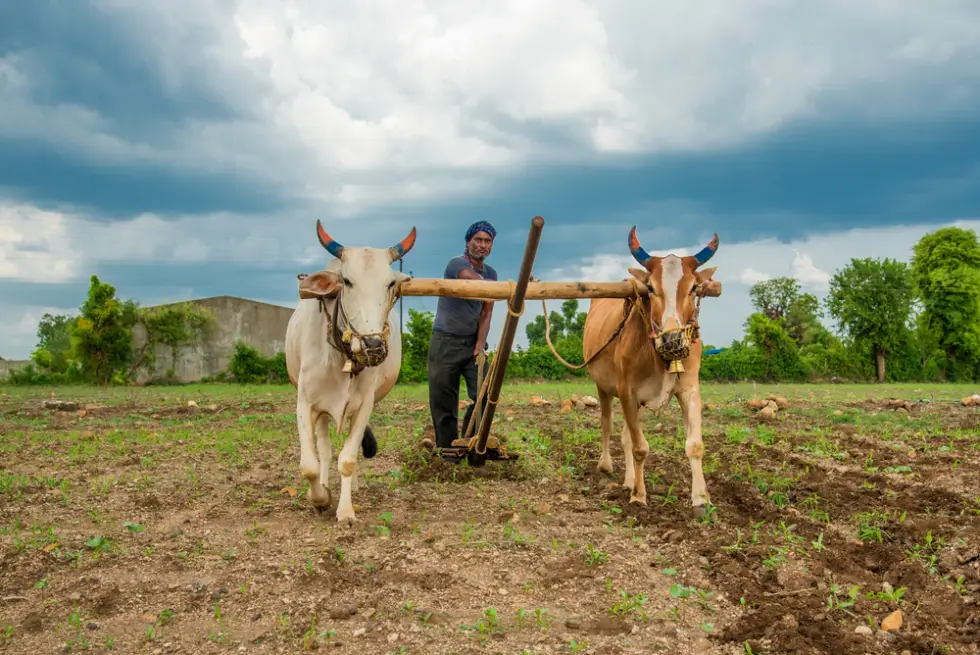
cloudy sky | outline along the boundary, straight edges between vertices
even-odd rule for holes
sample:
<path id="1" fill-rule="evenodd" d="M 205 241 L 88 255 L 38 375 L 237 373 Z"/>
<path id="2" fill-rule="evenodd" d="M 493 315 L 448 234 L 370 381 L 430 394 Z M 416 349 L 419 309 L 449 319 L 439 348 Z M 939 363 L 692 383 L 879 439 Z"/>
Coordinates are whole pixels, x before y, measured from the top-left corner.
<path id="1" fill-rule="evenodd" d="M 631 263 L 625 240 L 633 223 L 648 251 L 693 252 L 718 231 L 722 243 L 714 260 L 725 295 L 705 302 L 701 317 L 706 341 L 721 346 L 740 336 L 751 283 L 769 276 L 796 275 L 805 289 L 823 295 L 830 274 L 856 256 L 909 258 L 911 245 L 926 232 L 951 223 L 980 229 L 980 4 L 974 0 L 733 0 L 722 2 L 531 0 L 472 1 L 180 0 L 37 0 L 0 6 L 0 357 L 27 357 L 42 313 L 76 311 L 93 272 L 144 305 L 226 293 L 295 307 L 297 274 L 324 266 L 329 256 L 314 238 L 316 218 L 343 244 L 388 247 L 417 225 L 418 242 L 404 264 L 417 277 L 441 277 L 446 260 L 462 251 L 465 228 L 476 219 L 490 220 L 499 232 L 491 262 L 504 279 L 516 276 L 531 217 L 539 213 L 547 220 L 535 268 L 538 279 L 617 280 Z M 505 313 L 498 305 L 490 338 L 497 343 Z M 516 342 L 525 343 L 523 327 L 541 308 L 529 305 Z M 435 299 L 409 299 L 405 305 L 435 310 Z"/>

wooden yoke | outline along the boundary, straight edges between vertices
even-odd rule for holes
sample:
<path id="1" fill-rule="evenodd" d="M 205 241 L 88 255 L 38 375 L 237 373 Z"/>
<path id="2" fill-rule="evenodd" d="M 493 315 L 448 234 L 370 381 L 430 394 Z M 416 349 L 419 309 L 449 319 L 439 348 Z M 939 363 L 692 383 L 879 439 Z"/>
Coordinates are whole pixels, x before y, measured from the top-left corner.
<path id="1" fill-rule="evenodd" d="M 515 290 L 510 282 L 457 279 L 425 278 L 414 278 L 401 284 L 398 289 L 401 296 L 421 296 L 450 297 L 485 301 L 510 300 Z M 614 282 L 526 282 L 521 300 L 551 300 L 605 298 L 633 298 L 638 293 L 642 296 L 648 295 L 648 290 L 642 285 L 637 288 L 628 280 Z M 720 295 L 722 286 L 720 282 L 713 280 L 705 284 L 704 296 L 716 297 Z"/>

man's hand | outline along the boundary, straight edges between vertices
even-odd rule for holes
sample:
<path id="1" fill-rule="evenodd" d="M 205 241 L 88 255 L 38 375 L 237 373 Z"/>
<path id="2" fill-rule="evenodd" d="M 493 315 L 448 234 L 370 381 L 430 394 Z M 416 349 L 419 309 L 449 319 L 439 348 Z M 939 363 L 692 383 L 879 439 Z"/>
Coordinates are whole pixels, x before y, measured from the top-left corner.
<path id="1" fill-rule="evenodd" d="M 478 340 L 474 350 L 474 358 L 478 358 L 478 357 L 485 347 L 485 342 Z"/>

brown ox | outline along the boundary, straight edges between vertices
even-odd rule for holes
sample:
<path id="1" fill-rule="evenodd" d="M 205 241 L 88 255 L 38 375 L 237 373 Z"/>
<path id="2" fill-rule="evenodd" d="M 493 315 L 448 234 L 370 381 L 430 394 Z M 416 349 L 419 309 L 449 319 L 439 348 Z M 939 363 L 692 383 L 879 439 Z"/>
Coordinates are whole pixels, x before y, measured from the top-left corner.
<path id="1" fill-rule="evenodd" d="M 608 297 L 591 300 L 583 333 L 583 354 L 586 362 L 608 343 L 607 347 L 586 368 L 596 385 L 601 412 L 602 452 L 597 467 L 600 472 L 613 473 L 608 441 L 612 430 L 612 398 L 619 398 L 625 420 L 621 437 L 625 459 L 625 477 L 623 485 L 631 490 L 630 502 L 645 505 L 644 463 L 649 447 L 641 428 L 638 416 L 641 407 L 664 408 L 675 395 L 682 410 L 686 435 L 686 451 L 692 470 L 691 500 L 695 515 L 703 515 L 709 498 L 702 470 L 701 404 L 699 374 L 702 347 L 697 328 L 697 313 L 700 297 L 721 295 L 721 283 L 711 279 L 716 267 L 697 271 L 716 252 L 719 242 L 717 234 L 705 248 L 693 256 L 650 256 L 637 241 L 634 225 L 629 234 L 629 250 L 643 268 L 628 268 L 631 275 L 649 290 L 648 295 L 625 301 Z M 668 366 L 665 356 L 682 354 L 688 353 L 679 359 L 680 365 Z M 616 331 L 630 307 L 633 308 L 617 336 Z"/>

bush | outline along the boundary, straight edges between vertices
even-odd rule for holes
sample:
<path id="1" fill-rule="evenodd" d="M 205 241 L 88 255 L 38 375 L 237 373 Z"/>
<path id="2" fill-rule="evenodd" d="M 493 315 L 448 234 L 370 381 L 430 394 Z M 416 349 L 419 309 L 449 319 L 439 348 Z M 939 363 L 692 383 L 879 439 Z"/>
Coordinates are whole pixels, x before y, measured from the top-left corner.
<path id="1" fill-rule="evenodd" d="M 264 356 L 257 350 L 240 341 L 235 343 L 235 349 L 229 367 L 229 372 L 235 381 L 241 384 L 254 384 L 259 383 L 284 384 L 289 382 L 285 356 L 282 351 L 271 357 Z"/>

